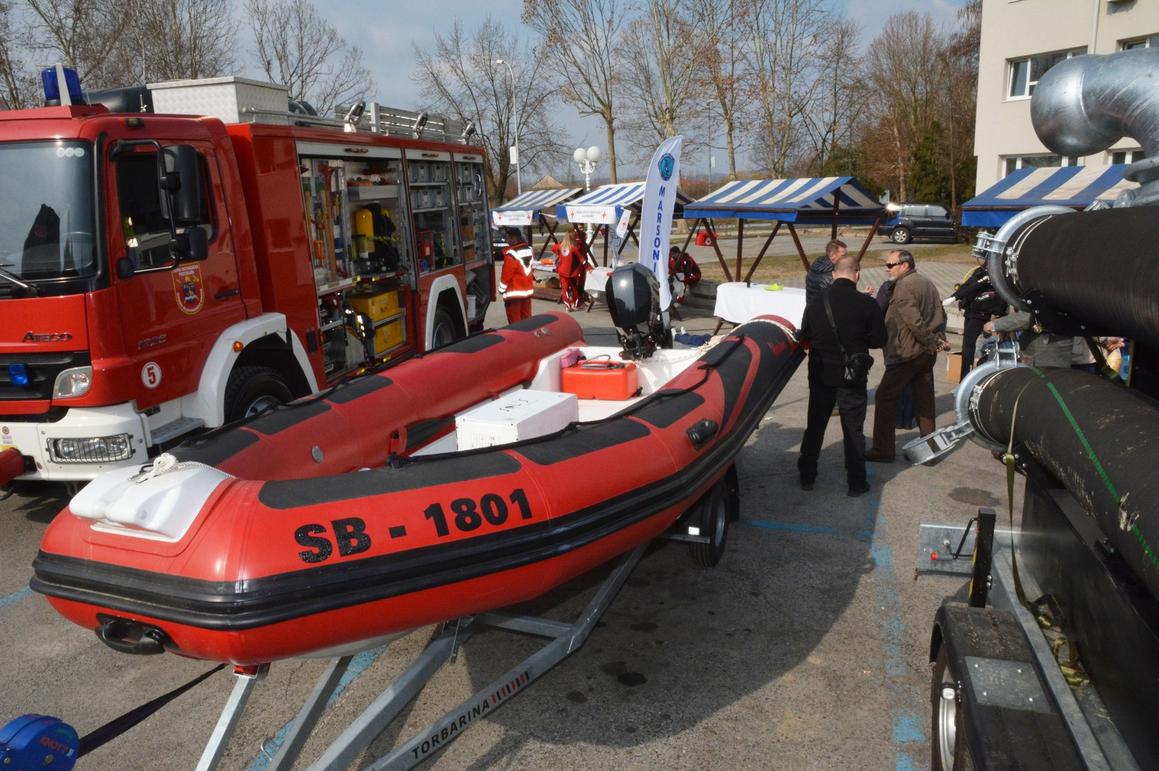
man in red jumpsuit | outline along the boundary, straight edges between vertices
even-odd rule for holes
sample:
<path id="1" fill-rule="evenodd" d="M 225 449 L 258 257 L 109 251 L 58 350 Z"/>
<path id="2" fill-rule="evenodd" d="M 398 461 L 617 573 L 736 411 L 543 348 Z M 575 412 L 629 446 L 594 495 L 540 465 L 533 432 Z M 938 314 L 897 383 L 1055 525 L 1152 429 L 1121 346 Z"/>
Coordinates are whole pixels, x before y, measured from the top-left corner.
<path id="1" fill-rule="evenodd" d="M 531 317 L 531 302 L 534 286 L 534 280 L 532 275 L 534 256 L 533 250 L 526 242 L 521 232 L 514 228 L 508 228 L 505 232 L 508 245 L 503 251 L 504 260 L 498 288 L 503 298 L 508 323 L 514 323 Z"/>

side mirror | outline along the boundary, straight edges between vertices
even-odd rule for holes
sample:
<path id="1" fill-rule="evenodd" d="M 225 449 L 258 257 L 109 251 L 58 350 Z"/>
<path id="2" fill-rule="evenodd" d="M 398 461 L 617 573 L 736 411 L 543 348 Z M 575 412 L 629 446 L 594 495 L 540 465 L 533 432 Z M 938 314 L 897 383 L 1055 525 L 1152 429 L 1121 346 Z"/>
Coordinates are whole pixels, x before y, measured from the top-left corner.
<path id="1" fill-rule="evenodd" d="M 177 262 L 204 260 L 208 255 L 208 239 L 204 228 L 197 226 L 190 228 L 183 233 L 175 235 L 171 241 L 170 252 Z"/>
<path id="2" fill-rule="evenodd" d="M 180 227 L 200 223 L 201 190 L 202 184 L 198 154 L 194 147 L 187 145 L 172 145 L 161 149 L 158 158 L 158 183 L 161 214 L 175 226 Z"/>
<path id="3" fill-rule="evenodd" d="M 131 278 L 135 273 L 135 263 L 133 257 L 129 256 L 118 258 L 115 268 L 118 279 L 125 280 Z"/>

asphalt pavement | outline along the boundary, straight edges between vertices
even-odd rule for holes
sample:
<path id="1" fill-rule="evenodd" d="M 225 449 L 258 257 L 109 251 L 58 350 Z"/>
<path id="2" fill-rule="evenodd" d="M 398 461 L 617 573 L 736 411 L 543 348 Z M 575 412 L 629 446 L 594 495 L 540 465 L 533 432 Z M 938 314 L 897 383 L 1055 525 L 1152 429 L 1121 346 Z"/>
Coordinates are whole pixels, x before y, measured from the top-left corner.
<path id="1" fill-rule="evenodd" d="M 905 769 L 929 766 L 928 640 L 934 613 L 942 599 L 963 589 L 962 579 L 914 574 L 920 522 L 966 523 L 980 505 L 1005 507 L 1003 467 L 978 445 L 969 444 L 933 468 L 870 463 L 870 494 L 846 498 L 839 424 L 830 422 L 815 491 L 799 490 L 794 462 L 806 419 L 807 388 L 803 366 L 762 421 L 737 460 L 741 489 L 741 522 L 730 530 L 725 557 L 713 570 L 695 566 L 684 544 L 662 542 L 650 548 L 583 647 L 499 708 L 478 718 L 427 765 L 432 768 Z M 27 586 L 40 535 L 64 502 L 59 496 L 17 495 L 0 504 L 6 534 L 0 573 L 0 725 L 25 712 L 60 716 L 84 734 L 211 667 L 171 655 L 135 657 L 108 650 L 90 633 L 65 622 Z M 180 769 L 193 767 L 231 690 L 234 676 L 220 671 L 138 726 L 82 759 L 77 768 Z M 512 668 L 539 644 L 532 637 L 490 630 L 474 637 L 357 762 L 362 766 Z M 221 767 L 232 769 L 265 769 L 267 757 L 327 662 L 295 660 L 275 663 L 256 688 Z M 355 657 L 358 676 L 345 685 L 305 749 L 304 758 L 314 759 L 413 659 L 432 636 L 430 627 Z M 543 597 L 530 611 L 568 620 L 587 602 L 603 570 Z M 615 344 L 605 309 L 576 313 L 593 344 Z M 952 397 L 941 357 L 936 376 L 940 426 L 950 420 Z M 710 331 L 716 321 L 705 311 L 687 307 L 681 324 L 690 332 Z M 493 325 L 504 323 L 498 304 L 488 315 Z M 595 470 L 576 484 L 600 484 Z M 883 370 L 879 360 L 870 377 L 874 385 Z M 917 433 L 899 430 L 899 446 Z M 562 307 L 537 299 L 536 310 Z"/>

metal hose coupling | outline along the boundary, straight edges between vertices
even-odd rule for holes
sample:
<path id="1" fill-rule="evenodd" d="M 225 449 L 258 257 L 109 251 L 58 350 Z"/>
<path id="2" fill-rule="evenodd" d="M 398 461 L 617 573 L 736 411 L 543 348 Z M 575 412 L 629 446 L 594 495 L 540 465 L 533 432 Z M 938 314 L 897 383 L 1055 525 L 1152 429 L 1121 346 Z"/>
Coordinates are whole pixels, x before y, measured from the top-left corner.
<path id="1" fill-rule="evenodd" d="M 984 389 L 999 372 L 1026 366 L 1019 361 L 1019 347 L 1015 341 L 1002 341 L 997 347 L 995 357 L 970 370 L 954 391 L 955 424 L 938 429 L 928 435 L 913 440 L 902 446 L 902 453 L 912 465 L 930 465 L 951 453 L 967 439 L 971 439 L 990 450 L 1000 451 L 1006 448 L 984 432 L 972 418 L 977 409 L 978 401 Z"/>

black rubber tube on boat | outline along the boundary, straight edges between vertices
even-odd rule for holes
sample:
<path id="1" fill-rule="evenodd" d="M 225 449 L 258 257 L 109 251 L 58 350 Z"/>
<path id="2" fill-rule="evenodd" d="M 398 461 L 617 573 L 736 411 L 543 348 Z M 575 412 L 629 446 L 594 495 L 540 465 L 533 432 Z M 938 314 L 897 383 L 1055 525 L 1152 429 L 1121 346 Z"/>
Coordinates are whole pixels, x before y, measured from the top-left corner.
<path id="1" fill-rule="evenodd" d="M 969 418 L 975 429 L 1006 447 L 1013 429 L 1014 444 L 1048 469 L 1093 518 L 1153 597 L 1159 599 L 1159 463 L 1159 402 L 1099 376 L 1071 369 L 1038 369 L 1022 367 L 998 372 L 985 383 Z"/>
<path id="2" fill-rule="evenodd" d="M 1145 343 L 1150 347 L 1159 347 L 1159 263 L 1159 246 L 1154 237 L 1156 220 L 1159 216 L 1159 206 L 1146 205 L 1133 208 L 1112 209 L 1055 216 L 1033 222 L 1009 241 L 1019 251 L 1016 265 L 1018 293 L 1030 299 L 1036 308 L 1063 313 L 1084 323 L 1088 334 L 1122 336 Z"/>

